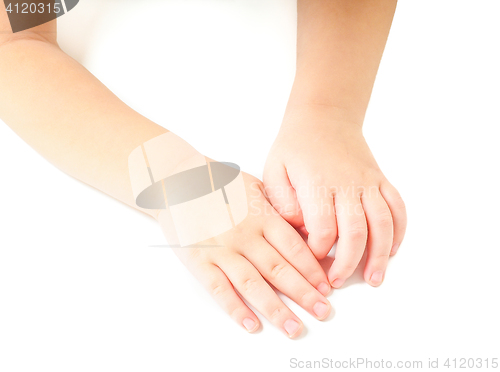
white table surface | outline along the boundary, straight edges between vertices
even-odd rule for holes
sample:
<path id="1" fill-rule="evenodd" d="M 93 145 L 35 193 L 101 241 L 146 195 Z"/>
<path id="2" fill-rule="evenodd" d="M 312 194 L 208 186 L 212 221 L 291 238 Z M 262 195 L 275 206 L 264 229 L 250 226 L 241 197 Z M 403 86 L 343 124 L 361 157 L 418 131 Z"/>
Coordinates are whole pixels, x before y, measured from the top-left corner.
<path id="1" fill-rule="evenodd" d="M 299 339 L 290 341 L 261 316 L 263 327 L 258 334 L 249 335 L 224 314 L 168 248 L 151 247 L 166 243 L 154 220 L 63 174 L 32 150 L 4 124 L 0 122 L 0 196 L 0 371 L 272 371 L 293 370 L 292 357 L 298 361 L 366 359 L 373 361 L 422 361 L 424 370 L 430 358 L 443 365 L 447 358 L 500 358 L 499 321 L 499 211 L 500 41 L 499 5 L 498 1 L 400 1 L 365 123 L 365 135 L 383 171 L 406 199 L 409 217 L 408 231 L 399 253 L 391 261 L 384 285 L 375 289 L 362 282 L 359 273 L 329 297 L 335 312 L 327 321 L 319 322 L 286 298 L 286 302 L 303 320 L 307 329 Z M 82 0 L 73 11 L 59 19 L 60 44 L 134 109 L 178 134 L 211 158 L 235 162 L 248 172 L 260 177 L 268 150 L 278 129 L 294 74 L 295 32 L 295 2 L 286 0 L 120 1 Z"/>

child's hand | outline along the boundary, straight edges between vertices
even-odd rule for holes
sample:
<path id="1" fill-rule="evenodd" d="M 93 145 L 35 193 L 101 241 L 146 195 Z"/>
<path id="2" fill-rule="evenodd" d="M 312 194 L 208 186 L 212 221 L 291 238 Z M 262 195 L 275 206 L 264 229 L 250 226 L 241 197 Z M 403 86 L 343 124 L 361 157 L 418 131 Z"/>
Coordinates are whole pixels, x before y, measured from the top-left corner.
<path id="1" fill-rule="evenodd" d="M 301 237 L 272 207 L 262 193 L 262 183 L 250 175 L 243 173 L 247 193 L 248 215 L 242 222 L 232 229 L 216 237 L 188 247 L 174 248 L 176 254 L 187 267 L 212 295 L 222 308 L 239 324 L 251 332 L 259 327 L 259 319 L 245 304 L 237 292 L 277 327 L 290 337 L 299 335 L 303 327 L 299 318 L 281 301 L 267 281 L 318 319 L 322 320 L 328 316 L 331 307 L 324 295 L 329 292 L 330 287 L 325 273 Z M 169 222 L 167 213 L 163 211 L 157 217 L 168 239 Z"/>
<path id="2" fill-rule="evenodd" d="M 265 189 L 273 205 L 288 222 L 308 237 L 308 245 L 318 259 L 326 257 L 338 235 L 339 239 L 334 261 L 328 275 L 329 280 L 334 288 L 339 288 L 357 267 L 366 248 L 368 255 L 363 277 L 370 284 L 376 286 L 382 284 L 389 256 L 395 254 L 404 236 L 406 225 L 405 206 L 398 192 L 383 175 L 363 137 L 361 126 L 341 119 L 334 109 L 327 106 L 297 106 L 289 105 L 281 130 L 269 154 L 264 174 Z"/>

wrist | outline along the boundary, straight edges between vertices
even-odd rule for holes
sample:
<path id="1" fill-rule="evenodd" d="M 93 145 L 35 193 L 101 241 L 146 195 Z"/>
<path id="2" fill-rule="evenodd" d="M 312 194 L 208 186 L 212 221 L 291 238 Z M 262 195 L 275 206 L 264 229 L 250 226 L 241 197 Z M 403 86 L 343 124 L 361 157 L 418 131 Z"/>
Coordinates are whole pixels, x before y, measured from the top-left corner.
<path id="1" fill-rule="evenodd" d="M 348 89 L 343 89 L 341 80 L 337 83 L 331 82 L 327 79 L 321 79 L 316 76 L 306 76 L 297 72 L 288 101 L 286 113 L 299 110 L 316 111 L 323 111 L 336 120 L 343 122 L 349 122 L 359 126 L 363 125 L 367 104 L 367 100 L 359 94 Z"/>
<path id="2" fill-rule="evenodd" d="M 314 102 L 306 100 L 294 101 L 296 100 L 289 100 L 283 119 L 280 132 L 293 132 L 305 130 L 309 132 L 314 132 L 320 135 L 326 135 L 333 134 L 337 135 L 348 134 L 356 135 L 357 134 L 362 135 L 362 119 L 358 118 L 349 111 L 335 105 L 326 103 Z"/>
<path id="3" fill-rule="evenodd" d="M 205 157 L 185 141 L 169 131 L 165 133 L 150 139 L 134 149 L 130 154 L 128 160 L 128 166 L 132 192 L 135 205 L 141 210 L 145 210 L 157 220 L 160 216 L 160 210 L 165 208 L 167 204 L 167 196 L 165 184 L 166 180 L 185 171 L 205 165 L 206 161 Z M 180 180 L 177 180 L 172 187 L 176 190 L 178 189 L 182 191 L 183 187 L 179 182 L 183 180 L 186 176 Z"/>

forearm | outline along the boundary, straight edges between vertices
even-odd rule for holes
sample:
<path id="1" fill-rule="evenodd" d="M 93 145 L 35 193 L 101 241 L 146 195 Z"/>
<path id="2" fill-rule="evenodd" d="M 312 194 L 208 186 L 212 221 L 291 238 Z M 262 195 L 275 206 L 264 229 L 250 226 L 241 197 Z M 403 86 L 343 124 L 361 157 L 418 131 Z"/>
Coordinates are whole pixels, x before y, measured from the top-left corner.
<path id="1" fill-rule="evenodd" d="M 22 38 L 0 45 L 0 118 L 4 121 L 27 143 L 56 166 L 70 175 L 106 193 L 119 200 L 136 208 L 131 188 L 128 167 L 128 157 L 132 150 L 144 142 L 165 132 L 164 128 L 148 120 L 131 109 L 121 101 L 87 70 L 52 43 L 37 39 Z M 143 210 L 147 213 L 153 215 L 153 211 Z"/>
<path id="2" fill-rule="evenodd" d="M 297 72 L 289 104 L 307 104 L 325 106 L 335 110 L 340 119 L 362 124 L 391 25 L 396 6 L 397 0 L 298 0 Z"/>

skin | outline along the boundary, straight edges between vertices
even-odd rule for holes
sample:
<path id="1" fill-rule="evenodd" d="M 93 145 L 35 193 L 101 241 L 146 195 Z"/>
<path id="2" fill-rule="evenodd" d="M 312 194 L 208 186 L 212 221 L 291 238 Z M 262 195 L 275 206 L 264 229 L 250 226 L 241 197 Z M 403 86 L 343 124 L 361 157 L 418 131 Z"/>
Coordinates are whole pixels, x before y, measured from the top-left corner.
<path id="1" fill-rule="evenodd" d="M 12 34 L 3 2 L 0 2 L 0 118 L 31 146 L 54 165 L 68 174 L 155 218 L 166 235 L 172 227 L 161 211 L 142 210 L 135 205 L 128 170 L 128 158 L 133 149 L 152 138 L 166 132 L 164 128 L 152 122 L 128 107 L 87 70 L 62 51 L 57 44 L 56 20 L 20 33 Z M 251 332 L 259 328 L 259 318 L 243 303 L 243 297 L 290 338 L 298 336 L 303 328 L 303 323 L 279 298 L 270 285 L 271 284 L 320 320 L 328 317 L 331 307 L 324 295 L 330 290 L 327 276 L 299 234 L 277 214 L 264 195 L 262 183 L 254 177 L 244 174 L 250 213 L 243 222 L 220 236 L 199 244 L 219 246 L 208 249 L 195 246 L 174 249 L 181 260 L 210 292 L 223 309 L 239 324 Z"/>
<path id="2" fill-rule="evenodd" d="M 238 293 L 244 298 L 274 325 L 290 337 L 298 337 L 303 327 L 302 322 L 281 300 L 272 289 L 269 283 L 298 304 L 319 320 L 325 319 L 330 312 L 331 307 L 328 301 L 316 288 L 323 282 L 325 294 L 329 291 L 325 274 L 301 237 L 274 209 L 264 195 L 262 183 L 253 176 L 243 173 L 246 190 L 249 213 L 245 220 L 229 231 L 191 247 L 173 248 L 175 253 L 191 272 L 205 287 L 217 302 L 237 323 L 242 324 L 251 332 L 258 329 L 259 322 L 257 317 L 241 299 Z M 169 239 L 169 227 L 166 212 L 161 211 L 158 219 L 168 241 Z"/>
<path id="3" fill-rule="evenodd" d="M 297 72 L 280 131 L 269 153 L 264 172 L 264 185 L 271 202 L 284 218 L 307 238 L 308 246 L 318 259 L 325 258 L 338 238 L 335 259 L 328 273 L 329 280 L 334 288 L 340 288 L 356 269 L 364 253 L 367 257 L 363 278 L 374 287 L 380 285 L 384 279 L 389 256 L 396 253 L 403 239 L 407 222 L 404 202 L 395 187 L 390 184 L 380 169 L 363 136 L 362 126 L 378 68 L 389 32 L 396 6 L 396 0 L 298 0 Z"/>

